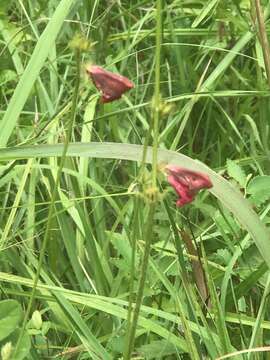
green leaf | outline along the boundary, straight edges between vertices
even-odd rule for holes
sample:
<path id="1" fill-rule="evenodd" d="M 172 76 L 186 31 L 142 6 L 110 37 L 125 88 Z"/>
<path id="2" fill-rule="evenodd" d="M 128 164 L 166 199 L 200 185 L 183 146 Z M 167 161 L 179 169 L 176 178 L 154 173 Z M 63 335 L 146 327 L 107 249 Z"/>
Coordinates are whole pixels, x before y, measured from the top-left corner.
<path id="1" fill-rule="evenodd" d="M 20 305 L 17 301 L 13 300 L 4 300 L 0 302 L 0 341 L 6 338 L 9 334 L 13 332 L 18 325 L 22 317 L 22 310 Z"/>
<path id="2" fill-rule="evenodd" d="M 123 257 L 124 261 L 129 269 L 131 265 L 132 250 L 129 241 L 126 236 L 119 233 L 115 233 L 107 232 L 108 237 L 109 237 L 112 244 L 117 251 L 118 255 Z M 135 266 L 138 266 L 138 258 L 136 255 Z"/>
<path id="3" fill-rule="evenodd" d="M 262 203 L 270 198 L 270 176 L 262 175 L 264 176 L 258 176 L 252 179 L 249 183 L 246 190 L 248 194 L 251 194 L 251 198 L 253 202 L 257 205 L 261 204 Z"/>
<path id="4" fill-rule="evenodd" d="M 227 170 L 230 177 L 237 181 L 240 185 L 240 186 L 244 188 L 246 184 L 246 175 L 242 168 L 234 161 L 229 159 L 227 159 Z"/>
<path id="5" fill-rule="evenodd" d="M 211 0 L 206 2 L 204 7 L 203 8 L 200 12 L 199 14 L 194 21 L 191 26 L 192 28 L 196 28 L 209 14 L 212 10 L 217 4 L 219 0 Z"/>
<path id="6" fill-rule="evenodd" d="M 1 0 L 0 5 L 0 19 L 1 17 L 5 18 L 8 10 L 10 6 L 11 6 L 13 1 L 7 0 Z"/>
<path id="7" fill-rule="evenodd" d="M 261 149 L 264 149 L 262 144 L 260 136 L 257 125 L 253 118 L 250 115 L 246 114 L 244 116 L 250 125 L 253 135 L 258 144 L 260 145 Z"/>
<path id="8" fill-rule="evenodd" d="M 166 340 L 161 340 L 157 341 L 153 341 L 149 344 L 143 345 L 138 349 L 138 353 L 142 355 L 144 359 L 154 359 L 163 358 L 164 356 L 175 355 L 176 350 L 174 346 Z"/>
<path id="9" fill-rule="evenodd" d="M 31 345 L 30 337 L 26 331 L 25 331 L 19 344 L 19 346 L 14 356 L 13 351 L 14 351 L 20 334 L 20 329 L 16 329 L 7 339 L 3 345 L 4 347 L 6 343 L 11 343 L 12 347 L 12 351 L 9 360 L 22 360 L 26 358 L 26 357 L 29 353 Z"/>

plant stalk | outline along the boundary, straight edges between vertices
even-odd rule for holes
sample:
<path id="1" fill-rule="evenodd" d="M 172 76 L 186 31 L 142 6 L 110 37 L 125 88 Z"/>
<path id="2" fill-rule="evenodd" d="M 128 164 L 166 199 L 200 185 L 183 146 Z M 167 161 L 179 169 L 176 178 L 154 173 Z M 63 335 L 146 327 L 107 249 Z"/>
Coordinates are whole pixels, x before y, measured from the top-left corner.
<path id="1" fill-rule="evenodd" d="M 157 174 L 158 160 L 157 156 L 158 152 L 159 130 L 160 104 L 160 75 L 162 28 L 162 0 L 156 0 L 156 40 L 155 63 L 155 78 L 154 103 L 152 126 L 149 127 L 149 131 L 146 138 L 147 142 L 145 145 L 143 155 L 143 167 L 145 162 L 146 152 L 148 141 L 151 135 L 151 131 L 153 130 L 153 144 L 152 167 L 152 187 L 151 191 L 152 195 L 147 194 L 147 188 L 145 194 L 150 204 L 147 222 L 145 228 L 144 235 L 145 245 L 143 258 L 141 268 L 138 290 L 136 298 L 135 308 L 133 314 L 132 322 L 129 327 L 130 319 L 130 312 L 128 318 L 128 326 L 127 347 L 124 356 L 124 360 L 130 360 L 132 355 L 135 341 L 137 325 L 139 317 L 140 309 L 142 303 L 145 283 L 153 234 L 153 224 L 156 205 L 158 201 L 157 178 Z"/>
<path id="2" fill-rule="evenodd" d="M 261 45 L 263 54 L 266 73 L 269 87 L 270 87 L 270 49 L 267 34 L 265 25 L 264 16 L 261 5 L 260 0 L 255 0 L 256 15 L 258 24 L 259 32 L 259 38 Z"/>
<path id="3" fill-rule="evenodd" d="M 156 187 L 157 179 L 157 169 L 158 161 L 157 156 L 158 152 L 159 132 L 160 105 L 160 75 L 161 53 L 162 31 L 162 0 L 156 0 L 157 7 L 156 12 L 156 40 L 155 63 L 155 78 L 154 101 L 153 124 L 153 144 L 152 167 L 152 188 Z"/>
<path id="4" fill-rule="evenodd" d="M 143 297 L 144 287 L 145 282 L 149 258 L 151 247 L 152 231 L 153 221 L 155 209 L 155 201 L 150 206 L 146 229 L 144 239 L 145 237 L 145 245 L 144 254 L 141 267 L 141 272 L 139 281 L 139 285 L 137 294 L 135 308 L 133 314 L 132 322 L 128 336 L 128 340 L 126 353 L 124 355 L 124 360 L 130 360 L 132 355 L 133 347 L 134 349 L 135 338 L 138 320 Z"/>

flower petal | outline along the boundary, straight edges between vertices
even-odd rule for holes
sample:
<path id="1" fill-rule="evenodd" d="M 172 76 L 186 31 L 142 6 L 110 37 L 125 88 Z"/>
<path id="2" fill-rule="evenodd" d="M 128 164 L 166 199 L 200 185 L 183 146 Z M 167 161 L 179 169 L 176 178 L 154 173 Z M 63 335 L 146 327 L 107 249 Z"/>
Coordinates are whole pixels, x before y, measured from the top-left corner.
<path id="1" fill-rule="evenodd" d="M 185 168 L 174 165 L 169 165 L 165 168 L 168 175 L 168 181 L 175 190 L 179 196 L 176 205 L 180 207 L 193 201 L 195 196 L 199 190 L 211 188 L 213 186 L 211 181 L 207 174 L 190 170 Z"/>
<path id="2" fill-rule="evenodd" d="M 87 73 L 91 76 L 92 80 L 97 88 L 102 92 L 101 102 L 104 103 L 110 102 L 115 100 L 121 98 L 122 94 L 134 87 L 134 84 L 127 78 L 121 75 L 110 72 L 97 65 L 91 65 L 86 69 Z"/>
<path id="3" fill-rule="evenodd" d="M 171 176 L 168 176 L 168 181 L 172 187 L 174 187 L 175 190 L 179 196 L 179 198 L 177 201 L 176 205 L 180 207 L 193 201 L 194 199 L 194 195 L 190 194 L 188 187 L 184 186 L 178 182 L 177 177 L 176 179 L 173 175 L 169 175 Z"/>

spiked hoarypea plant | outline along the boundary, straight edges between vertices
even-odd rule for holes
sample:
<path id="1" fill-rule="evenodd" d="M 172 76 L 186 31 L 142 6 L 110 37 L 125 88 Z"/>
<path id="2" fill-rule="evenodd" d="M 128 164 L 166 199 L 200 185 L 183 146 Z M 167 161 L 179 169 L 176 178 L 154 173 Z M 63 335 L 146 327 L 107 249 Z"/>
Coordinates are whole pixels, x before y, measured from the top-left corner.
<path id="1" fill-rule="evenodd" d="M 179 197 L 176 203 L 177 207 L 181 207 L 192 202 L 198 192 L 202 189 L 208 189 L 212 187 L 212 183 L 208 175 L 181 167 L 174 165 L 166 165 L 165 170 L 169 184 L 175 189 Z M 102 103 L 107 103 L 121 98 L 122 94 L 134 87 L 134 84 L 127 78 L 121 75 L 110 72 L 97 65 L 90 65 L 86 70 L 98 90 L 100 90 L 102 95 L 101 100 Z M 144 285 L 148 260 L 150 249 L 150 242 L 145 246 L 145 250 L 142 262 L 141 273 L 135 307 L 133 311 L 133 315 L 131 320 L 132 307 L 132 298 L 130 296 L 127 326 L 127 346 L 124 355 L 124 359 L 130 359 L 134 345 L 136 328 L 141 304 L 142 302 Z M 148 226 L 146 226 L 146 233 L 152 232 L 152 223 L 155 206 L 154 202 L 150 207 L 149 217 Z M 132 294 L 133 285 L 131 285 L 130 290 Z M 153 162 L 153 169 L 155 165 Z M 132 283 L 134 279 L 130 281 Z"/>

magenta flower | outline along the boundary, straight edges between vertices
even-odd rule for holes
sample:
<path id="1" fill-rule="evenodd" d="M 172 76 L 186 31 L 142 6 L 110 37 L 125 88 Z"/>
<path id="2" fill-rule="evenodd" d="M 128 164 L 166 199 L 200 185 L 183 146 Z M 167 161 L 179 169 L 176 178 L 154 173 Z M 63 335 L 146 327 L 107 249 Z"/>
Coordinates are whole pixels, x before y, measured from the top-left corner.
<path id="1" fill-rule="evenodd" d="M 168 176 L 167 179 L 169 183 L 175 190 L 178 194 L 179 198 L 176 203 L 177 206 L 181 207 L 193 201 L 197 193 L 202 189 L 208 189 L 213 186 L 211 181 L 208 175 L 202 173 L 177 166 L 173 165 L 168 165 L 165 167 Z"/>
<path id="2" fill-rule="evenodd" d="M 122 94 L 134 87 L 134 84 L 127 78 L 121 75 L 110 72 L 97 65 L 91 65 L 86 70 L 88 74 L 89 74 L 98 90 L 102 92 L 101 102 L 104 103 L 110 102 L 115 100 L 121 98 Z"/>

